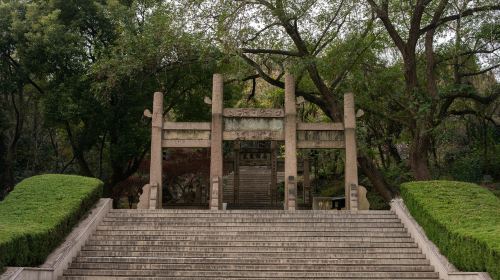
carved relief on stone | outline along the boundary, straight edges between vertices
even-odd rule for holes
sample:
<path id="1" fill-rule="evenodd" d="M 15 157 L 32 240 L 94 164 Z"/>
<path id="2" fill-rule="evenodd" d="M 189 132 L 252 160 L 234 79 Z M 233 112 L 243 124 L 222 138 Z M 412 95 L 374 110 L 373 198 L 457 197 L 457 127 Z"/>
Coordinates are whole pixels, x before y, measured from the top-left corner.
<path id="1" fill-rule="evenodd" d="M 284 136 L 282 132 L 276 131 L 225 131 L 223 134 L 223 139 L 228 141 L 237 140 L 253 141 L 254 140 L 284 140 Z"/>
<path id="2" fill-rule="evenodd" d="M 282 109 L 276 109 L 254 108 L 226 108 L 223 112 L 223 116 L 226 117 L 245 117 L 272 118 L 280 118 L 284 117 L 284 110 Z"/>
<path id="3" fill-rule="evenodd" d="M 224 131 L 236 131 L 257 130 L 283 131 L 283 119 L 275 118 L 243 118 L 229 117 L 224 119 Z"/>

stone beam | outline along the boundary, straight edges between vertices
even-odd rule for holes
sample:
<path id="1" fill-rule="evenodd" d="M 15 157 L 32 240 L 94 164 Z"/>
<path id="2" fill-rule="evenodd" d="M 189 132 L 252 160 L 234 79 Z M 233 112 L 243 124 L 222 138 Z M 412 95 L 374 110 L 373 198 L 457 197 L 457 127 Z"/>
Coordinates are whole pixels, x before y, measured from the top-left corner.
<path id="1" fill-rule="evenodd" d="M 205 140 L 188 140 L 172 139 L 162 140 L 162 146 L 166 148 L 210 148 L 211 146 L 211 141 L 207 139 Z"/>
<path id="2" fill-rule="evenodd" d="M 223 134 L 223 139 L 228 141 L 241 140 L 245 141 L 264 140 L 262 141 L 269 140 L 284 140 L 284 137 L 283 132 L 279 131 L 224 131 Z"/>
<path id="3" fill-rule="evenodd" d="M 211 123 L 209 122 L 170 122 L 166 121 L 163 125 L 163 129 L 166 130 L 206 130 L 210 131 L 211 129 Z"/>
<path id="4" fill-rule="evenodd" d="M 344 125 L 341 123 L 305 123 L 299 122 L 297 125 L 297 130 L 302 131 L 306 130 L 317 131 L 329 131 L 344 130 Z"/>

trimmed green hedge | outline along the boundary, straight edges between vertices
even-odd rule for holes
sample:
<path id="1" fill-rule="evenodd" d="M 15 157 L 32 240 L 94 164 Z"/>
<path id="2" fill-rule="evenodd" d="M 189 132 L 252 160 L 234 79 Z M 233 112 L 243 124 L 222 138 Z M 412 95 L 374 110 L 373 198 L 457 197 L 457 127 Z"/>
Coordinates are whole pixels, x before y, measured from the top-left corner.
<path id="1" fill-rule="evenodd" d="M 401 194 L 407 207 L 413 216 L 423 228 L 428 236 L 439 248 L 442 253 L 459 269 L 465 271 L 488 271 L 493 279 L 500 280 L 500 200 L 492 192 L 477 185 L 469 183 L 448 181 L 423 181 L 401 184 Z"/>
<path id="2" fill-rule="evenodd" d="M 58 175 L 48 174 L 28 178 L 19 183 L 14 189 L 0 204 L 0 272 L 5 265 L 14 266 L 32 266 L 41 264 L 52 251 L 60 244 L 73 227 L 97 201 L 101 197 L 103 184 L 99 179 L 70 175 Z"/>

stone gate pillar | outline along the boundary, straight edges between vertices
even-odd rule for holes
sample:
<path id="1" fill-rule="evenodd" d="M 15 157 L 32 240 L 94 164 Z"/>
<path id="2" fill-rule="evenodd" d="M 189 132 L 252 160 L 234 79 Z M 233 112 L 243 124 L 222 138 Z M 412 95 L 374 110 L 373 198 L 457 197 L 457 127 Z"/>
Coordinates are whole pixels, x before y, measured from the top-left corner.
<path id="1" fill-rule="evenodd" d="M 150 199 L 151 197 L 149 208 L 158 209 L 162 209 L 162 179 L 163 181 L 162 172 L 162 158 L 163 160 L 162 150 L 163 117 L 163 92 L 155 92 L 154 97 L 152 119 L 151 151 L 150 160 Z M 156 198 L 156 201 L 153 199 Z"/>
<path id="2" fill-rule="evenodd" d="M 357 151 L 355 135 L 355 129 L 356 125 L 355 118 L 354 97 L 352 93 L 348 93 L 344 95 L 344 122 L 345 144 L 345 187 L 346 209 L 353 210 L 357 210 L 357 189 L 358 183 L 357 160 Z"/>
<path id="3" fill-rule="evenodd" d="M 214 74 L 213 77 L 212 106 L 211 138 L 210 176 L 210 209 L 213 210 L 222 209 L 222 188 L 223 166 L 223 152 L 222 148 L 223 132 L 223 76 L 220 74 Z M 217 184 L 214 183 L 214 179 L 216 179 Z"/>
<path id="4" fill-rule="evenodd" d="M 295 82 L 295 80 L 292 75 L 287 74 L 285 78 L 285 129 L 284 133 L 285 139 L 285 192 L 284 210 L 295 210 L 295 203 L 290 203 L 291 199 L 295 200 L 297 196 L 297 190 L 296 186 L 297 176 L 297 156 L 296 152 L 297 148 L 297 140 L 296 131 L 297 127 L 296 118 Z"/>

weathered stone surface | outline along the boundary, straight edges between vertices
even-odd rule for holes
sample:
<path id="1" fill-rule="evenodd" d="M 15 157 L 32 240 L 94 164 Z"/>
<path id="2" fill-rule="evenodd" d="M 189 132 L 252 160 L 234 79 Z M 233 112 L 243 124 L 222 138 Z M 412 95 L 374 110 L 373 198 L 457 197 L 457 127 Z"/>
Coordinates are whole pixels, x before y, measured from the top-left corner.
<path id="1" fill-rule="evenodd" d="M 224 117 L 234 117 L 257 118 L 283 118 L 285 114 L 284 113 L 283 109 L 277 109 L 257 108 L 226 108 L 223 112 Z"/>
<path id="2" fill-rule="evenodd" d="M 370 206 L 370 204 L 366 196 L 367 195 L 367 191 L 365 187 L 361 186 L 359 186 L 358 189 L 358 209 L 361 210 L 369 210 Z"/>
<path id="3" fill-rule="evenodd" d="M 264 130 L 271 131 L 283 131 L 283 119 L 269 118 L 227 118 L 227 116 L 224 120 L 224 131 L 251 131 L 255 130 L 260 131 Z"/>

